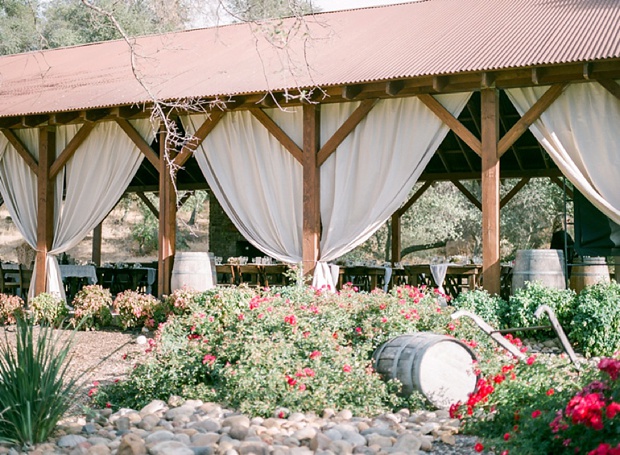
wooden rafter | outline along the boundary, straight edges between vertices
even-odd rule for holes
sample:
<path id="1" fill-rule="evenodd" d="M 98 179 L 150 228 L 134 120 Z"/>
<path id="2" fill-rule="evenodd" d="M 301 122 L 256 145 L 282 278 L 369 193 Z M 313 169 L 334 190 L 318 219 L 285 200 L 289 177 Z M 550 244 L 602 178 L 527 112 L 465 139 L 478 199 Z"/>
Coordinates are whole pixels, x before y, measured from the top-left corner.
<path id="1" fill-rule="evenodd" d="M 500 202 L 500 209 L 504 207 L 525 185 L 529 182 L 530 178 L 526 177 L 522 179 L 510 190 L 510 192 L 503 197 Z"/>
<path id="2" fill-rule="evenodd" d="M 398 209 L 396 213 L 399 217 L 403 215 L 424 193 L 428 188 L 432 185 L 433 181 L 426 181 L 422 186 L 402 207 Z"/>
<path id="3" fill-rule="evenodd" d="M 8 129 L 2 129 L 2 132 L 17 152 L 33 172 L 37 176 L 39 169 L 39 165 L 37 161 L 27 149 L 20 139 L 14 134 L 14 132 Z"/>
<path id="4" fill-rule="evenodd" d="M 159 211 L 150 200 L 146 195 L 145 193 L 141 192 L 136 192 L 136 194 L 149 209 L 153 214 L 156 218 L 159 218 Z"/>
<path id="5" fill-rule="evenodd" d="M 482 205 L 480 201 L 459 181 L 457 180 L 450 180 L 468 200 L 473 204 L 480 210 L 482 210 Z"/>
<path id="6" fill-rule="evenodd" d="M 50 169 L 50 179 L 54 178 L 66 164 L 80 146 L 88 136 L 94 127 L 94 123 L 88 122 L 83 124 L 74 137 L 70 141 L 52 165 Z"/>
<path id="7" fill-rule="evenodd" d="M 456 179 L 457 180 L 480 180 L 481 176 L 479 171 L 472 172 L 455 172 L 450 174 L 442 173 L 422 173 L 417 182 L 430 181 L 444 181 Z M 532 178 L 541 177 L 563 176 L 560 170 L 556 168 L 549 168 L 551 169 L 532 170 L 514 171 L 502 170 L 500 176 L 502 179 L 507 178 L 519 178 L 528 177 Z"/>
<path id="8" fill-rule="evenodd" d="M 208 114 L 207 118 L 193 135 L 194 139 L 184 146 L 178 155 L 174 158 L 174 164 L 179 167 L 184 165 L 187 160 L 200 145 L 208 135 L 216 126 L 226 112 L 217 110 L 219 111 L 213 111 Z"/>
<path id="9" fill-rule="evenodd" d="M 618 99 L 620 100 L 620 86 L 615 80 L 611 79 L 605 79 L 601 78 L 596 80 L 601 85 L 607 90 L 614 96 Z"/>
<path id="10" fill-rule="evenodd" d="M 498 153 L 500 158 L 509 148 L 540 116 L 563 92 L 566 85 L 565 83 L 552 85 L 542 96 L 517 122 L 500 140 L 498 146 Z"/>
<path id="11" fill-rule="evenodd" d="M 438 117 L 479 156 L 481 155 L 481 145 L 480 140 L 476 137 L 456 118 L 440 103 L 432 96 L 427 94 L 422 94 L 417 97 Z"/>
<path id="12" fill-rule="evenodd" d="M 568 197 L 572 199 L 574 199 L 574 195 L 573 191 L 568 185 L 564 185 L 564 183 L 559 177 L 555 176 L 550 176 L 550 180 L 554 183 L 564 191 L 565 191 Z"/>
<path id="13" fill-rule="evenodd" d="M 115 118 L 115 121 L 145 156 L 155 167 L 158 170 L 160 166 L 160 162 L 159 158 L 148 143 L 146 142 L 138 132 L 131 124 L 128 120 L 120 118 Z"/>
<path id="14" fill-rule="evenodd" d="M 337 148 L 374 107 L 378 100 L 374 99 L 362 101 L 358 107 L 340 127 L 325 143 L 318 153 L 317 159 L 318 161 L 318 165 L 321 166 Z"/>
<path id="15" fill-rule="evenodd" d="M 299 163 L 303 163 L 303 152 L 299 146 L 276 124 L 274 120 L 261 109 L 257 108 L 253 108 L 249 110 L 255 118 L 266 128 L 271 135 L 279 141 L 282 146 L 288 150 Z"/>

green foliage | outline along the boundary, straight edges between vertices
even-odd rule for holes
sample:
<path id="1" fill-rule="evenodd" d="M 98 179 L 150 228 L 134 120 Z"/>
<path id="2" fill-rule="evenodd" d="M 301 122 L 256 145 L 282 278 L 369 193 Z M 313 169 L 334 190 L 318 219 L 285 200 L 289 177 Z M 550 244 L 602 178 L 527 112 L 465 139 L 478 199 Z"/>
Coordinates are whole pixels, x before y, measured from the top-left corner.
<path id="1" fill-rule="evenodd" d="M 117 312 L 121 326 L 125 329 L 133 329 L 143 327 L 153 329 L 159 322 L 163 322 L 167 316 L 166 312 L 161 309 L 160 301 L 153 296 L 142 294 L 132 290 L 128 290 L 117 295 L 113 303 L 113 309 Z"/>
<path id="2" fill-rule="evenodd" d="M 4 294 L 0 294 L 0 324 L 15 324 L 17 318 L 23 315 L 24 302 L 20 297 L 16 296 L 8 295 Z"/>
<path id="3" fill-rule="evenodd" d="M 561 290 L 552 288 L 548 288 L 539 283 L 527 283 L 526 287 L 518 290 L 511 296 L 507 305 L 500 316 L 509 327 L 525 327 L 551 324 L 546 315 L 542 319 L 537 319 L 534 314 L 538 307 L 542 305 L 547 305 L 553 310 L 559 322 L 563 328 L 567 328 L 573 319 L 573 315 L 575 300 L 575 293 L 571 290 Z M 529 332 L 527 336 L 537 339 L 544 339 L 554 335 L 550 329 L 549 331 L 539 331 Z"/>
<path id="4" fill-rule="evenodd" d="M 176 294 L 167 305 L 175 307 L 177 312 L 159 327 L 151 356 L 131 374 L 130 380 L 99 389 L 96 399 L 98 404 L 109 402 L 114 406 L 140 407 L 155 398 L 166 399 L 172 394 L 223 402 L 243 411 L 257 415 L 272 415 L 277 407 L 286 407 L 292 410 L 321 412 L 324 408 L 349 409 L 356 413 L 372 414 L 405 404 L 406 400 L 398 396 L 399 383 L 386 383 L 372 370 L 371 355 L 380 344 L 400 334 L 421 331 L 453 334 L 459 338 L 469 338 L 478 332 L 466 325 L 452 324 L 449 315 L 453 309 L 440 307 L 435 293 L 425 288 L 396 287 L 391 293 L 358 293 L 346 287 L 340 294 L 325 294 L 305 286 L 289 286 L 271 292 L 245 288 L 219 288 L 198 294 Z"/>
<path id="5" fill-rule="evenodd" d="M 474 291 L 463 292 L 456 297 L 452 302 L 452 306 L 457 310 L 467 310 L 472 312 L 479 316 L 485 321 L 495 328 L 499 328 L 504 326 L 500 316 L 506 307 L 507 303 L 497 296 L 492 296 L 485 290 L 472 290 Z"/>
<path id="6" fill-rule="evenodd" d="M 112 322 L 112 317 L 110 309 L 113 303 L 110 291 L 99 285 L 89 285 L 82 288 L 76 295 L 73 301 L 74 313 L 74 318 L 71 323 L 76 327 L 80 327 L 87 330 L 93 328 L 99 328 L 109 326 Z"/>
<path id="7" fill-rule="evenodd" d="M 576 298 L 574 316 L 570 326 L 569 339 L 587 356 L 613 355 L 620 347 L 620 286 L 616 281 L 609 283 L 601 283 L 586 287 Z"/>
<path id="8" fill-rule="evenodd" d="M 15 350 L 10 346 L 7 338 L 0 346 L 0 442 L 16 444 L 26 447 L 45 441 L 51 433 L 58 421 L 69 408 L 74 398 L 77 378 L 69 378 L 67 374 L 72 337 L 61 340 L 48 328 L 42 327 L 36 337 L 32 326 L 19 319 L 17 323 L 17 342 Z"/>
<path id="9" fill-rule="evenodd" d="M 33 324 L 44 324 L 56 327 L 60 325 L 69 314 L 65 301 L 58 296 L 47 293 L 41 293 L 29 301 L 29 309 Z"/>

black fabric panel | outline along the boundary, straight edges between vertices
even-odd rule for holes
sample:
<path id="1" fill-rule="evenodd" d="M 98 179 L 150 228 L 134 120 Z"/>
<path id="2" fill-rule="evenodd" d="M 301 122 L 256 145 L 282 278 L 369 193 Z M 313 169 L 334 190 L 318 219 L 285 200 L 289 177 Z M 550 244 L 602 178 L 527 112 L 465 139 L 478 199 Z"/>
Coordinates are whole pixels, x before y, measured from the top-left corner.
<path id="1" fill-rule="evenodd" d="M 581 256 L 620 256 L 620 226 L 611 220 L 587 200 L 582 194 L 575 190 L 574 195 L 575 235 L 575 249 L 577 254 Z"/>

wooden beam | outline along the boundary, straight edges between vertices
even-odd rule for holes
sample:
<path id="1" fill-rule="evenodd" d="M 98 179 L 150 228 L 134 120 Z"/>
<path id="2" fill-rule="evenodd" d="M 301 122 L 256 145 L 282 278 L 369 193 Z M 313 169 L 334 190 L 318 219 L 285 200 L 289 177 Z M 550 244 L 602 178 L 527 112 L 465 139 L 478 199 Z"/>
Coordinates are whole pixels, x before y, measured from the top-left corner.
<path id="1" fill-rule="evenodd" d="M 391 96 L 395 96 L 403 90 L 405 86 L 405 82 L 402 80 L 395 80 L 391 81 L 387 81 L 385 91 L 387 95 Z"/>
<path id="2" fill-rule="evenodd" d="M 48 124 L 53 125 L 62 125 L 70 123 L 76 121 L 81 118 L 81 113 L 77 111 L 71 111 L 73 112 L 57 113 L 51 114 L 49 117 Z"/>
<path id="3" fill-rule="evenodd" d="M 6 129 L 2 129 L 2 132 L 13 147 L 25 162 L 32 171 L 36 174 L 38 174 L 39 168 L 39 164 L 18 137 L 14 133 L 12 130 Z"/>
<path id="4" fill-rule="evenodd" d="M 567 84 L 555 84 L 548 89 L 541 97 L 519 120 L 501 139 L 499 143 L 498 150 L 499 156 L 501 157 L 541 115 L 563 92 L 563 91 Z"/>
<path id="5" fill-rule="evenodd" d="M 431 95 L 423 94 L 417 97 L 460 138 L 477 154 L 481 156 L 481 145 L 480 140 L 476 137 L 437 100 Z"/>
<path id="6" fill-rule="evenodd" d="M 520 190 L 529 182 L 530 178 L 526 177 L 520 180 L 510 191 L 510 192 L 503 197 L 500 202 L 500 209 L 502 209 Z"/>
<path id="7" fill-rule="evenodd" d="M 500 289 L 500 158 L 498 152 L 499 122 L 499 97 L 496 89 L 482 89 L 481 93 L 482 163 L 482 238 L 483 260 L 483 287 L 491 294 L 499 295 Z"/>
<path id="8" fill-rule="evenodd" d="M 342 98 L 346 100 L 352 100 L 356 97 L 362 92 L 362 87 L 364 87 L 361 84 L 357 85 L 347 85 L 342 87 Z"/>
<path id="9" fill-rule="evenodd" d="M 121 118 L 115 118 L 115 121 L 151 163 L 156 169 L 160 169 L 160 160 L 149 144 L 145 141 L 137 130 L 133 126 L 129 121 Z"/>
<path id="10" fill-rule="evenodd" d="M 614 96 L 618 99 L 620 100 L 620 86 L 615 80 L 611 79 L 600 79 L 600 78 L 596 80 L 600 84 Z"/>
<path id="11" fill-rule="evenodd" d="M 110 108 L 105 108 L 103 109 L 94 109 L 80 112 L 80 117 L 85 121 L 96 122 L 104 118 L 110 114 Z"/>
<path id="12" fill-rule="evenodd" d="M 320 167 L 317 157 L 320 145 L 320 106 L 313 104 L 303 105 L 303 208 L 303 228 L 302 251 L 303 271 L 306 276 L 312 276 L 320 255 L 320 234 L 321 230 L 320 207 Z"/>
<path id="13" fill-rule="evenodd" d="M 318 153 L 318 165 L 321 166 L 345 139 L 368 114 L 379 100 L 363 100 L 358 107 L 343 123 L 338 129 L 325 143 Z"/>
<path id="14" fill-rule="evenodd" d="M 51 251 L 54 231 L 54 188 L 55 186 L 49 177 L 49 171 L 54 158 L 56 135 L 54 128 L 42 127 L 39 130 L 39 169 L 37 175 L 37 214 L 36 277 L 34 285 L 35 289 L 35 296 L 40 294 L 46 292 L 47 278 L 47 253 Z"/>
<path id="15" fill-rule="evenodd" d="M 556 176 L 549 177 L 551 178 L 549 179 L 554 183 L 564 191 L 565 191 L 567 195 L 570 199 L 574 199 L 574 194 L 572 190 L 568 185 L 564 185 L 564 183 L 560 178 Z"/>
<path id="16" fill-rule="evenodd" d="M 494 73 L 484 72 L 481 77 L 481 88 L 495 88 L 495 81 L 496 77 Z"/>
<path id="17" fill-rule="evenodd" d="M 482 210 L 482 205 L 480 201 L 459 181 L 455 179 L 456 180 L 450 180 L 468 200 L 475 206 L 480 210 Z"/>
<path id="18" fill-rule="evenodd" d="M 21 126 L 22 117 L 8 117 L 4 118 L 0 118 L 0 128 L 6 128 L 21 127 L 22 125 Z"/>
<path id="19" fill-rule="evenodd" d="M 391 230 L 392 228 L 391 249 L 391 254 L 392 266 L 396 263 L 401 261 L 401 249 L 402 245 L 401 230 L 401 218 L 398 212 L 392 215 Z"/>
<path id="20" fill-rule="evenodd" d="M 176 247 L 176 193 L 172 174 L 166 153 L 172 154 L 174 152 L 172 147 L 167 147 L 167 132 L 163 123 L 160 128 L 159 137 L 161 164 L 158 166 L 160 170 L 160 180 L 159 195 L 160 199 L 159 216 L 159 244 L 158 267 L 158 292 L 160 296 L 170 294 L 171 290 L 171 277 Z M 174 157 L 170 156 L 169 159 Z"/>
<path id="21" fill-rule="evenodd" d="M 36 127 L 43 124 L 47 122 L 49 118 L 47 115 L 31 115 L 29 116 L 23 116 L 21 121 L 21 125 L 25 128 L 31 128 Z"/>
<path id="22" fill-rule="evenodd" d="M 159 219 L 159 211 L 150 200 L 146 195 L 145 193 L 141 192 L 136 192 L 135 194 L 137 195 L 153 214 L 155 217 Z"/>
<path id="23" fill-rule="evenodd" d="M 177 191 L 204 190 L 209 190 L 210 188 L 206 182 L 188 182 L 184 183 L 178 182 L 177 185 Z M 152 192 L 157 193 L 159 190 L 159 185 L 139 185 L 137 186 L 131 186 L 126 189 L 125 194 L 141 192 Z"/>
<path id="24" fill-rule="evenodd" d="M 102 239 L 102 235 L 103 221 L 95 227 L 93 231 L 92 246 L 92 261 L 97 267 L 101 266 L 101 253 Z"/>
<path id="25" fill-rule="evenodd" d="M 448 85 L 449 79 L 447 76 L 434 76 L 432 80 L 432 87 L 434 91 L 439 93 L 444 91 L 445 87 Z"/>
<path id="26" fill-rule="evenodd" d="M 455 172 L 450 174 L 444 173 L 422 173 L 417 182 L 432 181 L 470 180 L 480 180 L 481 176 L 480 172 Z M 527 177 L 534 178 L 541 177 L 563 176 L 560 170 L 556 168 L 549 168 L 551 169 L 535 170 L 517 170 L 513 171 L 501 170 L 500 177 L 510 179 Z"/>
<path id="27" fill-rule="evenodd" d="M 532 67 L 534 68 L 531 68 L 531 78 L 532 84 L 537 85 L 541 84 L 540 83 L 541 73 L 541 69 L 536 67 Z"/>
<path id="28" fill-rule="evenodd" d="M 54 179 L 56 176 L 74 154 L 91 132 L 95 125 L 94 123 L 88 122 L 83 124 L 74 137 L 70 141 L 52 165 L 50 169 L 50 178 Z"/>
<path id="29" fill-rule="evenodd" d="M 589 62 L 584 62 L 583 65 L 583 76 L 585 80 L 590 80 L 592 75 L 592 71 L 593 67 L 591 63 Z"/>
<path id="30" fill-rule="evenodd" d="M 303 151 L 299 147 L 264 111 L 258 108 L 253 108 L 249 110 L 255 118 L 264 126 L 273 137 L 277 139 L 284 148 L 288 150 L 299 163 L 303 163 Z"/>
<path id="31" fill-rule="evenodd" d="M 193 139 L 186 144 L 175 158 L 174 161 L 174 165 L 181 167 L 191 157 L 194 152 L 208 135 L 217 125 L 226 112 L 218 110 L 209 113 L 206 120 L 203 123 L 193 135 Z"/>
<path id="32" fill-rule="evenodd" d="M 421 188 L 416 191 L 404 205 L 397 210 L 396 214 L 400 217 L 416 202 L 433 183 L 433 181 L 429 180 L 424 183 Z"/>

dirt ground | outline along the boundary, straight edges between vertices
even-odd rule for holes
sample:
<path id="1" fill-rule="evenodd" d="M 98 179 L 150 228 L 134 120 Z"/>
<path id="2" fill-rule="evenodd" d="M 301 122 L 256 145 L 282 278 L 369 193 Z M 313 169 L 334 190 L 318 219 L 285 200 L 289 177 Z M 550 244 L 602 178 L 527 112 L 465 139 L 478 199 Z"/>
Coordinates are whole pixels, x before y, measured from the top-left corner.
<path id="1" fill-rule="evenodd" d="M 76 332 L 73 341 L 71 352 L 71 360 L 69 369 L 70 375 L 82 376 L 79 382 L 81 386 L 77 403 L 84 404 L 88 402 L 87 393 L 95 380 L 101 384 L 110 383 L 117 379 L 123 380 L 133 368 L 135 364 L 143 358 L 147 344 L 139 344 L 135 341 L 141 334 L 151 338 L 153 333 L 132 333 L 110 330 L 103 331 L 84 331 Z M 4 345 L 7 341 L 10 345 L 14 346 L 16 338 L 15 326 L 0 327 L 0 344 Z M 62 342 L 74 332 L 70 330 L 54 330 L 54 336 L 58 336 L 58 340 Z M 37 328 L 34 336 L 39 336 Z"/>

